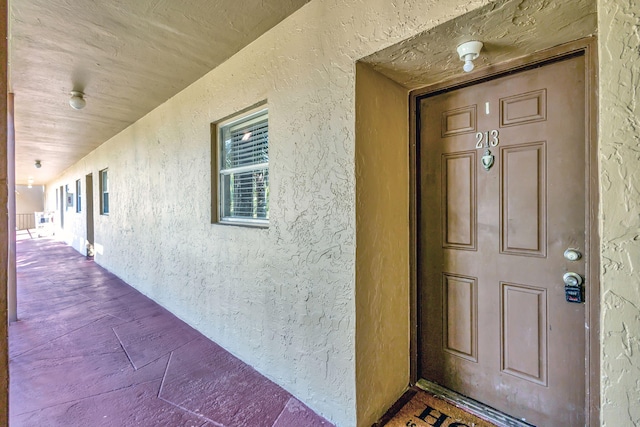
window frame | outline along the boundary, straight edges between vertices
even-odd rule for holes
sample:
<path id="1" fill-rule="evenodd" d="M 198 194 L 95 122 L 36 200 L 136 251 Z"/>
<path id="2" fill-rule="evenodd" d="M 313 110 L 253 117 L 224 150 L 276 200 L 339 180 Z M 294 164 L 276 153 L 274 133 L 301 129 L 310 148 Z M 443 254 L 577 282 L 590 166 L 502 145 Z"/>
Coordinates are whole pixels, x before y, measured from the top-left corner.
<path id="1" fill-rule="evenodd" d="M 82 210 L 81 199 L 82 201 L 81 192 L 81 180 L 79 179 L 77 180 L 76 181 L 76 213 L 80 213 Z"/>
<path id="2" fill-rule="evenodd" d="M 109 190 L 109 184 L 108 167 L 99 171 L 100 196 L 100 214 L 103 215 L 108 216 L 110 211 Z M 107 197 L 106 210 L 105 209 L 105 197 L 104 199 L 105 193 Z M 106 185 L 106 192 L 105 189 L 105 183 Z"/>
<path id="3" fill-rule="evenodd" d="M 225 200 L 223 192 L 223 174 L 244 172 L 254 170 L 266 170 L 268 175 L 269 169 L 269 161 L 252 165 L 226 169 L 222 168 L 223 155 L 222 150 L 224 142 L 222 136 L 225 129 L 254 120 L 259 121 L 266 117 L 267 122 L 267 132 L 269 129 L 269 114 L 266 102 L 263 102 L 219 121 L 211 124 L 211 135 L 212 171 L 211 175 L 212 181 L 212 223 L 217 224 L 243 226 L 262 228 L 268 228 L 269 224 L 269 198 L 267 195 L 266 207 L 267 213 L 265 218 L 253 218 L 230 216 L 224 216 L 223 212 Z M 267 183 L 266 191 L 268 195 L 269 184 Z M 267 141 L 267 150 L 270 144 Z"/>

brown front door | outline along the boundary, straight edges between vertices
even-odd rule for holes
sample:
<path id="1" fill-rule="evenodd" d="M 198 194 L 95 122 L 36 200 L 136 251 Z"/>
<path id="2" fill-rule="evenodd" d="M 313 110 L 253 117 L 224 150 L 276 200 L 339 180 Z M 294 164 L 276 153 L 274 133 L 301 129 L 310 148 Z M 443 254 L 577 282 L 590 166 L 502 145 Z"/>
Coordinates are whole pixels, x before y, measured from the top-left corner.
<path id="1" fill-rule="evenodd" d="M 419 375 L 537 426 L 583 426 L 585 418 L 585 304 L 566 302 L 563 274 L 570 271 L 585 276 L 585 105 L 584 58 L 575 57 L 467 87 L 420 99 L 418 236 L 419 266 L 418 305 L 419 339 Z M 581 252 L 583 257 L 572 262 L 562 255 L 569 247 Z"/>

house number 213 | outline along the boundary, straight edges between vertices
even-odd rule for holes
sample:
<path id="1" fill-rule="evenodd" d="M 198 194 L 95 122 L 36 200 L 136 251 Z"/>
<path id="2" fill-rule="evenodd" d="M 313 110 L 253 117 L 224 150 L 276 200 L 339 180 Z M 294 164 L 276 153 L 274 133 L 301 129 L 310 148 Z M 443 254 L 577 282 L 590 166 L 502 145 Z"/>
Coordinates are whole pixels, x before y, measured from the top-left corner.
<path id="1" fill-rule="evenodd" d="M 475 146 L 477 149 L 493 147 L 497 146 L 499 143 L 499 131 L 495 129 L 490 131 L 482 132 L 477 132 L 475 135 L 477 140 Z"/>

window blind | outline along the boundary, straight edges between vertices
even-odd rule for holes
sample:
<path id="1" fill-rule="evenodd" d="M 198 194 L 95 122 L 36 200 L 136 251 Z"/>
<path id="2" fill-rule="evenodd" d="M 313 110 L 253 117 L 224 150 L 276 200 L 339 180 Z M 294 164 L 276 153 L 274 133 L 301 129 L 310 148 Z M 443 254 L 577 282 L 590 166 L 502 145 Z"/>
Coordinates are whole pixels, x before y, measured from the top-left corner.
<path id="1" fill-rule="evenodd" d="M 222 127 L 220 131 L 220 176 L 221 216 L 223 221 L 246 220 L 264 221 L 268 219 L 269 181 L 268 164 L 269 160 L 268 147 L 268 118 L 266 110 L 258 114 Z"/>
<path id="2" fill-rule="evenodd" d="M 267 118 L 254 122 L 244 123 L 228 129 L 228 137 L 224 138 L 224 142 L 223 165 L 224 169 L 228 169 L 264 163 L 268 163 L 268 127 Z"/>

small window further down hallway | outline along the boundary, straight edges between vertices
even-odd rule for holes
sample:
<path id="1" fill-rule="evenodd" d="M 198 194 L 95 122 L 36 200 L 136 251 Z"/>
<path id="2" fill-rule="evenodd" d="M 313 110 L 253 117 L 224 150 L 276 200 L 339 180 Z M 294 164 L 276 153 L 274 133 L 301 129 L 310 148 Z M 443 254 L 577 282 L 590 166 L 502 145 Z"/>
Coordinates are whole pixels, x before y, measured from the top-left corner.
<path id="1" fill-rule="evenodd" d="M 82 211 L 82 206 L 81 199 L 82 201 L 81 192 L 81 180 L 79 179 L 77 180 L 76 181 L 76 212 L 78 213 Z"/>
<path id="2" fill-rule="evenodd" d="M 103 215 L 109 215 L 109 196 L 108 173 L 108 169 L 100 170 L 100 192 L 101 196 L 100 203 L 100 213 Z"/>

